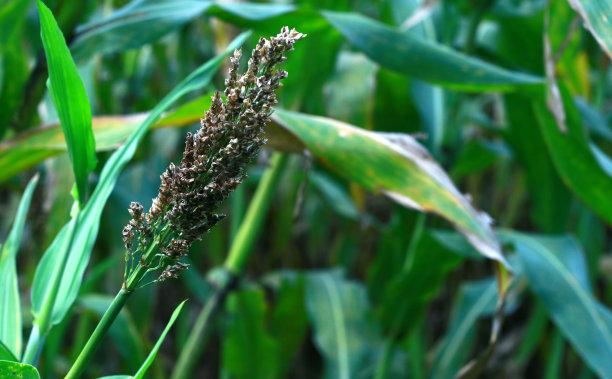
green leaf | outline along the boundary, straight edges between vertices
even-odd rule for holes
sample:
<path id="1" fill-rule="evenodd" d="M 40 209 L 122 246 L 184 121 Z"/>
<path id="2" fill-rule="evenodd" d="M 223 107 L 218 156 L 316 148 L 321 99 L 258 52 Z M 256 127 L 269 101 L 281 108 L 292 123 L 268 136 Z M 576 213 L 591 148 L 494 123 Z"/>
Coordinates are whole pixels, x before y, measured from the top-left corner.
<path id="1" fill-rule="evenodd" d="M 179 304 L 179 305 L 174 311 L 171 317 L 162 333 L 151 351 L 142 365 L 133 378 L 136 379 L 142 379 L 144 376 L 147 370 L 153 362 L 160 347 L 170 329 L 175 321 L 179 315 L 186 301 L 186 300 Z"/>
<path id="2" fill-rule="evenodd" d="M 612 191 L 612 179 L 600 165 L 591 150 L 583 129 L 580 117 L 570 96 L 566 89 L 561 86 L 561 92 L 566 115 L 566 125 L 568 129 L 567 133 L 561 132 L 554 118 L 547 108 L 544 100 L 530 101 L 533 105 L 539 126 L 556 169 L 565 183 L 579 199 L 598 215 L 605 219 L 608 224 L 612 223 L 612 202 L 609 195 Z"/>
<path id="3" fill-rule="evenodd" d="M 91 109 L 85 88 L 66 44 L 64 37 L 51 12 L 41 1 L 37 0 L 41 25 L 41 36 L 47 60 L 49 75 L 48 87 L 57 111 L 68 146 L 68 152 L 72 162 L 79 196 L 78 197 L 80 205 L 84 205 L 87 195 L 87 179 L 90 172 L 95 168 L 97 161 L 95 153 L 95 143 L 92 131 Z"/>
<path id="4" fill-rule="evenodd" d="M 301 114 L 284 110 L 277 110 L 273 117 L 276 122 L 291 132 L 306 145 L 315 156 L 338 173 L 372 191 L 381 192 L 402 205 L 419 210 L 438 214 L 454 224 L 482 255 L 501 262 L 508 266 L 502 254 L 495 236 L 492 231 L 488 217 L 475 210 L 464 196 L 460 194 L 441 167 L 430 157 L 425 148 L 420 145 L 410 136 L 397 134 L 392 135 L 369 132 L 332 119 Z"/>
<path id="5" fill-rule="evenodd" d="M 495 311 L 497 299 L 497 287 L 494 279 L 486 279 L 481 281 L 468 283 L 461 286 L 459 295 L 454 304 L 450 323 L 446 334 L 439 350 L 436 355 L 431 371 L 431 378 L 452 378 L 467 359 L 471 349 L 471 343 L 476 322 L 479 318 L 490 315 Z"/>
<path id="6" fill-rule="evenodd" d="M 308 323 L 305 305 L 305 281 L 303 276 L 301 274 L 293 280 L 285 277 L 281 277 L 281 282 L 277 291 L 276 302 L 272 310 L 270 326 L 270 333 L 278 343 L 279 365 L 279 370 L 278 377 L 282 378 L 287 377 L 292 366 L 295 358 L 303 342 L 306 335 Z"/>
<path id="7" fill-rule="evenodd" d="M 69 255 L 66 267 L 58 267 L 66 250 L 62 248 L 69 238 L 69 224 L 63 227 L 43 256 L 37 267 L 32 288 L 32 312 L 35 317 L 34 324 L 39 323 L 37 319 L 44 306 L 53 306 L 52 325 L 60 322 L 76 298 L 82 281 L 83 274 L 87 265 L 100 225 L 100 218 L 105 205 L 114 187 L 120 172 L 133 156 L 139 143 L 151 125 L 160 117 L 163 112 L 184 95 L 208 84 L 221 64 L 224 57 L 244 42 L 250 33 L 242 33 L 228 47 L 225 52 L 198 68 L 169 93 L 154 109 L 147 117 L 145 121 L 134 131 L 128 140 L 121 148 L 114 152 L 105 165 L 100 176 L 98 183 L 82 213 L 81 223 L 77 225 L 76 236 Z M 49 280 L 56 269 L 63 270 L 59 292 L 55 304 L 45 304 L 51 300 L 48 296 Z"/>
<path id="8" fill-rule="evenodd" d="M 15 362 L 19 362 L 19 360 L 5 344 L 1 341 L 0 342 L 0 360 Z"/>
<path id="9" fill-rule="evenodd" d="M 39 373 L 36 368 L 31 365 L 8 361 L 0 360 L 0 378 L 21 379 L 40 379 Z"/>
<path id="10" fill-rule="evenodd" d="M 279 345 L 270 335 L 266 329 L 265 322 L 267 315 L 267 307 L 263 291 L 259 289 L 244 289 L 229 296 L 227 300 L 228 316 L 230 320 L 227 332 L 223 341 L 222 360 L 223 368 L 229 372 L 233 378 L 244 379 L 259 379 L 276 377 L 279 369 Z"/>
<path id="11" fill-rule="evenodd" d="M 136 371 L 140 362 L 145 361 L 145 350 L 137 328 L 128 310 L 124 308 L 120 312 L 110 328 L 109 333 L 114 341 L 118 351 L 129 365 L 126 369 Z M 111 296 L 95 294 L 89 294 L 79 297 L 79 304 L 85 308 L 94 312 L 101 317 L 109 307 L 113 300 Z"/>
<path id="12" fill-rule="evenodd" d="M 126 375 L 113 375 L 109 376 L 106 376 L 98 378 L 99 379 L 132 379 L 133 377 L 134 376 Z"/>
<path id="13" fill-rule="evenodd" d="M 0 321 L 0 340 L 18 359 L 21 355 L 22 345 L 22 332 L 20 298 L 18 288 L 18 280 L 16 266 L 16 259 L 26 218 L 34 190 L 38 180 L 38 174 L 30 180 L 25 190 L 19 205 L 9 236 L 0 250 Z"/>
<path id="14" fill-rule="evenodd" d="M 373 349 L 380 345 L 381 339 L 367 315 L 370 309 L 365 288 L 363 285 L 345 280 L 340 271 L 327 271 L 309 272 L 306 276 L 306 307 L 313 330 L 315 344 L 325 360 L 325 378 L 335 378 L 346 379 L 359 377 L 358 373 L 362 374 L 364 368 L 372 367 L 376 359 Z"/>
<path id="15" fill-rule="evenodd" d="M 425 233 L 421 238 L 409 257 L 403 264 L 403 269 L 401 273 L 393 278 L 387 286 L 383 296 L 381 309 L 382 326 L 394 336 L 403 335 L 410 332 L 417 322 L 421 318 L 427 307 L 440 290 L 450 271 L 463 261 L 463 257 L 448 250 L 442 246 L 429 234 Z M 405 296 L 408 292 L 411 296 Z"/>
<path id="16" fill-rule="evenodd" d="M 21 27 L 22 24 L 25 19 L 25 16 L 30 0 L 14 0 L 2 3 L 0 6 L 0 30 L 2 30 L 2 34 L 0 34 L 0 53 L 2 53 L 6 44 L 15 34 Z"/>
<path id="17" fill-rule="evenodd" d="M 544 154 L 547 148 L 546 141 L 541 133 L 534 129 L 534 124 L 537 120 L 531 103 L 532 99 L 512 94 L 504 96 L 504 103 L 507 110 L 509 128 L 504 133 L 504 138 L 512 148 L 514 155 L 525 171 L 529 193 L 532 200 L 532 217 L 538 227 L 543 231 L 549 233 L 562 232 L 566 230 L 566 222 L 569 218 L 570 207 L 572 203 L 572 195 L 565 186 L 560 175 L 555 168 L 553 157 L 549 154 Z M 538 159 L 534 159 L 534 152 L 540 152 Z"/>
<path id="18" fill-rule="evenodd" d="M 571 6 L 582 18 L 584 22 L 584 26 L 589 30 L 595 39 L 608 56 L 612 58 L 612 4 L 607 0 L 567 0 Z"/>
<path id="19" fill-rule="evenodd" d="M 597 302 L 590 291 L 585 261 L 579 246 L 571 239 L 556 240 L 512 232 L 507 232 L 501 235 L 506 239 L 513 242 L 532 290 L 540 299 L 553 321 L 583 359 L 599 376 L 609 378 L 612 374 L 612 318 L 610 311 Z M 579 273 L 575 276 L 572 272 Z"/>
<path id="20" fill-rule="evenodd" d="M 323 16 L 351 42 L 373 60 L 383 66 L 404 74 L 432 83 L 455 89 L 470 91 L 489 90 L 495 90 L 506 91 L 515 89 L 520 86 L 543 85 L 543 79 L 527 74 L 509 71 L 457 52 L 449 48 L 411 33 L 402 32 L 397 29 L 357 14 L 323 11 Z"/>
<path id="21" fill-rule="evenodd" d="M 209 13 L 216 16 L 235 17 L 248 20 L 261 20 L 277 16 L 292 10 L 293 6 L 278 4 L 250 4 L 246 3 L 234 4 L 215 3 L 211 1 L 179 0 L 166 0 L 156 1 L 147 0 L 143 1 L 134 1 L 122 8 L 113 12 L 110 16 L 95 20 L 81 26 L 77 30 L 77 38 L 72 46 L 72 50 L 76 60 L 88 58 L 96 54 L 102 54 L 136 48 L 158 40 L 165 35 L 177 29 L 191 20 L 205 13 Z"/>

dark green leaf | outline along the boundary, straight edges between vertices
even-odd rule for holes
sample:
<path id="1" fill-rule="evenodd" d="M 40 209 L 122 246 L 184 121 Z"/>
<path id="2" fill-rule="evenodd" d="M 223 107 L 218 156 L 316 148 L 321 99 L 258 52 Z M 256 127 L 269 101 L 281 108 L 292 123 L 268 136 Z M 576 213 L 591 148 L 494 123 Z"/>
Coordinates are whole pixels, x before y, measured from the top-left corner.
<path id="1" fill-rule="evenodd" d="M 464 55 L 444 46 L 409 33 L 405 33 L 357 14 L 333 12 L 323 12 L 324 17 L 358 48 L 380 65 L 413 77 L 429 82 L 460 90 L 511 90 L 517 87 L 543 84 L 542 79 L 531 75 L 506 70 L 480 60 Z"/>
<path id="2" fill-rule="evenodd" d="M 519 233 L 509 232 L 503 234 L 504 238 L 513 242 L 532 290 L 541 300 L 555 324 L 589 366 L 602 377 L 611 377 L 612 369 L 612 317 L 609 310 L 600 305 L 590 292 L 585 262 L 579 247 L 573 240 L 551 240 Z M 582 273 L 577 276 L 571 272 Z"/>
<path id="3" fill-rule="evenodd" d="M 234 378 L 243 379 L 255 379 L 274 378 L 278 374 L 280 366 L 278 342 L 274 340 L 266 330 L 265 323 L 267 308 L 263 291 L 259 289 L 245 289 L 230 295 L 227 300 L 227 308 L 231 321 L 223 342 L 222 360 L 224 369 L 228 371 Z"/>
<path id="4" fill-rule="evenodd" d="M 14 356 L 10 349 L 1 341 L 0 342 L 0 360 L 15 362 L 19 362 L 18 358 Z"/>

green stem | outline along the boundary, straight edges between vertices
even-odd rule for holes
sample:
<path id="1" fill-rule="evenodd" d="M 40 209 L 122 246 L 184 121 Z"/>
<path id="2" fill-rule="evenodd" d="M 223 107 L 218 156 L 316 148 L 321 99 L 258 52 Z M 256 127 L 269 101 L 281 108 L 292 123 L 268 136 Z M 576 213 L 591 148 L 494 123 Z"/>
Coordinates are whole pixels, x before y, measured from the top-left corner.
<path id="1" fill-rule="evenodd" d="M 177 364 L 174 368 L 171 379 L 184 379 L 192 377 L 191 373 L 203 349 L 208 326 L 215 312 L 223 303 L 225 298 L 230 291 L 238 276 L 242 273 L 250 255 L 253 245 L 262 225 L 288 158 L 287 154 L 275 153 L 271 159 L 271 164 L 261 179 L 242 223 L 232 243 L 228 256 L 224 265 L 230 276 L 223 281 L 221 285 L 215 289 L 206 302 L 197 319 L 193 329 L 184 347 L 181 351 Z"/>
<path id="2" fill-rule="evenodd" d="M 391 357 L 395 343 L 393 338 L 389 338 L 385 341 L 383 350 L 381 356 L 378 361 L 378 364 L 376 370 L 374 379 L 385 379 L 388 377 L 389 365 Z"/>
<path id="3" fill-rule="evenodd" d="M 63 254 L 58 270 L 55 271 L 51 280 L 51 286 L 48 297 L 46 297 L 39 314 L 35 319 L 30 337 L 27 344 L 22 361 L 24 363 L 36 366 L 46 337 L 51 329 L 53 312 L 61 284 L 61 280 L 70 255 L 75 236 L 75 232 L 78 225 L 81 214 L 81 210 L 79 208 L 70 225 L 69 236 L 69 242 Z"/>
<path id="4" fill-rule="evenodd" d="M 231 246 L 230 251 L 224 265 L 226 269 L 235 274 L 240 274 L 243 270 L 250 255 L 251 249 L 260 230 L 274 193 L 281 174 L 286 164 L 288 156 L 282 153 L 275 153 L 271 158 L 270 162 L 271 166 L 265 172 L 259 184 L 239 230 Z"/>
<path id="5" fill-rule="evenodd" d="M 111 325 L 125 304 L 132 292 L 122 288 L 118 293 L 98 324 L 89 339 L 65 378 L 70 379 L 78 378 L 82 374 L 93 355 L 105 336 Z"/>

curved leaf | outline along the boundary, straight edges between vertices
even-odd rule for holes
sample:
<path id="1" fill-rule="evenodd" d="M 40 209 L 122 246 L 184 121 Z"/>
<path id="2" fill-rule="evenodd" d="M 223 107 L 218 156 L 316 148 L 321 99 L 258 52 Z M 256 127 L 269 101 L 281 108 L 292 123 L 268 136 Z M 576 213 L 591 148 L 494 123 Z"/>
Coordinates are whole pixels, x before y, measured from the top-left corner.
<path id="1" fill-rule="evenodd" d="M 346 379 L 359 377 L 358 373 L 376 358 L 372 353 L 376 343 L 380 343 L 372 327 L 372 323 L 366 317 L 369 306 L 365 288 L 360 284 L 348 281 L 343 278 L 339 271 L 322 271 L 307 273 L 306 278 L 306 309 L 314 331 L 314 340 L 326 363 L 325 378 L 335 378 Z"/>
<path id="2" fill-rule="evenodd" d="M 429 156 L 428 152 L 411 137 L 407 135 L 392 135 L 369 132 L 338 121 L 326 118 L 301 114 L 284 110 L 277 110 L 273 116 L 274 120 L 298 137 L 316 157 L 338 173 L 372 191 L 381 192 L 402 205 L 422 211 L 432 212 L 440 215 L 455 225 L 480 253 L 509 267 L 501 252 L 498 242 L 490 227 L 490 218 L 474 209 L 466 198 L 460 194 L 441 167 Z"/>
<path id="3" fill-rule="evenodd" d="M 71 159 L 79 196 L 78 197 L 80 205 L 84 205 L 87 195 L 87 179 L 90 172 L 95 168 L 97 161 L 95 153 L 95 143 L 91 126 L 91 109 L 85 88 L 66 44 L 64 37 L 51 12 L 41 1 L 37 0 L 41 25 L 41 35 L 49 71 L 48 87 L 57 111 L 67 143 L 69 155 Z"/>
<path id="4" fill-rule="evenodd" d="M 541 300 L 550 316 L 559 329 L 589 366 L 600 376 L 606 378 L 612 378 L 612 317 L 610 311 L 597 302 L 589 290 L 584 261 L 583 257 L 576 258 L 574 251 L 564 251 L 568 245 L 567 241 L 552 246 L 545 240 L 524 234 L 508 232 L 503 234 L 504 238 L 513 242 L 532 290 Z M 570 270 L 586 273 L 580 276 L 574 276 Z M 560 252 L 566 256 L 559 256 Z"/>
<path id="5" fill-rule="evenodd" d="M 543 79 L 527 74 L 509 71 L 480 60 L 455 51 L 449 48 L 411 33 L 406 33 L 381 23 L 357 14 L 325 11 L 321 14 L 350 41 L 373 60 L 383 66 L 398 72 L 429 82 L 456 89 L 469 91 L 484 90 L 496 90 L 507 91 L 521 86 L 543 85 Z"/>
<path id="6" fill-rule="evenodd" d="M 38 174 L 30 180 L 25 190 L 19 205 L 9 236 L 0 250 L 0 321 L 0 340 L 18 359 L 21 355 L 22 343 L 22 335 L 21 312 L 16 265 L 16 258 L 20 243 L 26 217 L 35 187 L 38 181 Z"/>
<path id="7" fill-rule="evenodd" d="M 217 4 L 212 1 L 180 0 L 170 0 L 154 1 L 134 1 L 104 18 L 92 21 L 79 27 L 77 31 L 77 37 L 72 48 L 76 60 L 87 58 L 95 54 L 102 54 L 139 47 L 155 41 L 205 12 L 215 15 L 229 16 L 249 20 L 261 20 L 277 16 L 293 10 L 294 6 L 278 4 L 221 3 Z"/>
<path id="8" fill-rule="evenodd" d="M 186 301 L 181 302 L 177 308 L 173 312 L 171 317 L 166 326 L 153 348 L 140 368 L 134 376 L 134 379 L 142 379 L 144 376 L 147 370 L 153 362 L 160 347 L 173 324 L 176 320 L 180 313 Z"/>
<path id="9" fill-rule="evenodd" d="M 612 58 L 612 3 L 607 0 L 568 0 L 571 7 L 580 14 L 584 22 L 584 26 L 589 30 L 595 39 L 608 56 Z"/>
<path id="10" fill-rule="evenodd" d="M 589 143 L 583 129 L 579 115 L 567 90 L 561 87 L 561 92 L 566 115 L 566 125 L 568 129 L 567 134 L 560 131 L 554 118 L 547 108 L 543 100 L 531 101 L 539 124 L 540 129 L 555 167 L 565 183 L 587 206 L 610 224 L 612 224 L 612 202 L 609 195 L 612 191 L 612 179 L 600 165 L 590 148 Z"/>
<path id="11" fill-rule="evenodd" d="M 250 33 L 243 33 L 232 42 L 225 52 L 198 68 L 169 93 L 155 108 L 121 148 L 114 152 L 104 166 L 97 185 L 91 197 L 82 212 L 81 222 L 77 226 L 75 238 L 69 253 L 62 248 L 69 238 L 70 223 L 63 227 L 43 256 L 37 267 L 32 288 L 32 312 L 35 317 L 35 326 L 40 312 L 48 301 L 52 301 L 48 295 L 49 279 L 53 277 L 54 270 L 62 270 L 61 283 L 56 301 L 53 305 L 52 324 L 60 322 L 76 298 L 81 284 L 82 278 L 98 233 L 102 211 L 113 189 L 120 172 L 133 156 L 139 143 L 149 128 L 161 115 L 169 107 L 182 96 L 207 84 L 220 65 L 224 57 L 244 42 Z M 58 267 L 64 260 L 64 253 L 69 254 L 66 267 Z"/>

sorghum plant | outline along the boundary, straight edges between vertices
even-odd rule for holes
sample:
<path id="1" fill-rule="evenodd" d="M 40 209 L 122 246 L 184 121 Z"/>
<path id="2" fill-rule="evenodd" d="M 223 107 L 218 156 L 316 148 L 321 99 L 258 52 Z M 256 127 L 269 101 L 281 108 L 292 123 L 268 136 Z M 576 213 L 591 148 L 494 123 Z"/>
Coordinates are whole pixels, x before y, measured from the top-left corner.
<path id="1" fill-rule="evenodd" d="M 285 54 L 293 49 L 294 42 L 306 36 L 285 26 L 276 37 L 260 39 L 249 60 L 247 71 L 239 76 L 241 50 L 236 50 L 230 59 L 229 76 L 226 80 L 225 102 L 217 91 L 213 97 L 211 106 L 201 121 L 201 127 L 195 134 L 187 133 L 183 157 L 179 165 L 172 163 L 162 175 L 158 194 L 146 215 L 142 205 L 132 201 L 129 211 L 132 218 L 123 230 L 123 239 L 126 250 L 126 264 L 123 287 L 101 320 L 67 377 L 76 377 L 80 374 L 127 298 L 139 285 L 147 273 L 154 272 L 157 276 L 154 282 L 176 277 L 189 266 L 179 260 L 188 253 L 190 245 L 213 227 L 224 215 L 216 213 L 217 208 L 245 178 L 245 167 L 257 154 L 265 141 L 263 134 L 265 125 L 269 121 L 273 105 L 277 103 L 275 91 L 282 85 L 281 80 L 287 77 L 287 72 L 276 67 L 286 59 Z"/>

